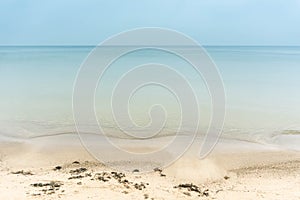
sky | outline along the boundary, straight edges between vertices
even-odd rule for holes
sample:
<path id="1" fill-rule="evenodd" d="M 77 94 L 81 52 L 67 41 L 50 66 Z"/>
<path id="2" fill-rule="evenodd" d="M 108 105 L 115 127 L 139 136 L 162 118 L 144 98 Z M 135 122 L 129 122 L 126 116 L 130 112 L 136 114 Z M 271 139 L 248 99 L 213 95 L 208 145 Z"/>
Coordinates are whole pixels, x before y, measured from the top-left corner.
<path id="1" fill-rule="evenodd" d="M 81 0 L 72 0 L 0 0 L 0 45 L 96 45 L 110 36 L 126 30 L 142 27 L 159 27 L 177 30 L 193 38 L 203 45 L 300 45 L 300 0 L 175 0 Z"/>

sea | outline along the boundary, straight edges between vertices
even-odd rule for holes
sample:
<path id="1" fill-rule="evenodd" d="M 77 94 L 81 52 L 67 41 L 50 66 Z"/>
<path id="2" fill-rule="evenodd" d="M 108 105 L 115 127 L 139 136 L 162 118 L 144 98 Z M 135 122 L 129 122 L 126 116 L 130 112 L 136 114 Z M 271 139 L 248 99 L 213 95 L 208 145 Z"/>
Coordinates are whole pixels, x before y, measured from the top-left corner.
<path id="1" fill-rule="evenodd" d="M 106 71 L 102 74 L 94 88 L 94 97 L 92 101 L 98 124 L 84 124 L 95 128 L 90 128 L 92 134 L 105 134 L 112 137 L 123 137 L 122 132 L 126 129 L 125 138 L 132 129 L 135 136 L 157 130 L 151 137 L 160 137 L 176 134 L 190 134 L 191 129 L 196 123 L 199 134 L 205 133 L 210 125 L 212 116 L 220 114 L 218 110 L 212 111 L 212 97 L 204 77 L 189 63 L 174 54 L 155 49 L 142 49 L 119 57 L 107 67 Z M 225 120 L 220 128 L 221 137 L 280 147 L 300 151 L 300 47 L 294 46 L 203 46 L 204 50 L 217 68 L 223 85 L 226 98 L 225 103 Z M 33 138 L 67 134 L 77 134 L 76 124 L 74 118 L 73 91 L 81 68 L 86 63 L 91 52 L 98 47 L 92 46 L 0 46 L 0 138 L 9 138 L 29 140 Z M 184 90 L 186 82 L 191 90 L 182 101 L 176 93 L 177 88 Z M 114 91 L 120 83 L 126 94 L 114 96 Z M 182 108 L 186 103 L 196 98 L 197 108 L 193 104 L 188 108 Z M 140 66 L 147 68 L 140 73 L 130 76 L 130 74 Z M 200 116 L 197 122 L 191 121 L 189 116 Z M 168 83 L 176 85 L 176 89 L 172 90 Z M 133 87 L 132 82 L 139 82 L 138 87 Z M 194 48 L 186 47 L 191 55 Z M 164 84 L 157 83 L 159 79 L 164 80 Z M 100 55 L 100 60 L 108 55 Z M 184 81 L 175 81 L 181 77 Z M 113 48 L 106 53 L 113 53 Z M 150 82 L 152 76 L 156 81 Z M 169 69 L 170 72 L 158 69 Z M 102 133 L 99 132 L 100 125 Z"/>

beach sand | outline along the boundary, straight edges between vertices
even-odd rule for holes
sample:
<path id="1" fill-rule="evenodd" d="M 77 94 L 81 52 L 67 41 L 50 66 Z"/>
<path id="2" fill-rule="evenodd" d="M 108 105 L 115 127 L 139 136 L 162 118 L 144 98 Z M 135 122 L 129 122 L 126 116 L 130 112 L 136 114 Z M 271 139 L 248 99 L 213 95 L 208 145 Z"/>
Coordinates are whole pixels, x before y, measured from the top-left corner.
<path id="1" fill-rule="evenodd" d="M 97 161 L 81 146 L 77 136 L 72 136 L 72 139 L 68 138 L 68 143 L 64 143 L 63 140 L 52 137 L 27 141 L 1 141 L 0 146 L 0 199 L 133 199 L 291 199 L 300 199 L 300 153 L 296 151 L 283 150 L 278 148 L 267 148 L 263 145 L 255 144 L 239 141 L 221 140 L 213 153 L 206 158 L 201 160 L 188 153 L 171 165 L 163 169 L 157 169 L 147 173 L 117 171 Z M 124 165 L 129 165 L 128 161 L 124 160 Z"/>

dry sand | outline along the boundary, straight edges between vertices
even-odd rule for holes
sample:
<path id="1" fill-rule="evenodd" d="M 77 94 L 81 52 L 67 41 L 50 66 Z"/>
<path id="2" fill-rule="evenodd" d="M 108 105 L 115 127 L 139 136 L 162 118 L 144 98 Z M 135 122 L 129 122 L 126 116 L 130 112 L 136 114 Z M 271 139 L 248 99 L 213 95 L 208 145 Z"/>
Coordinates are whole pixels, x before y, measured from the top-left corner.
<path id="1" fill-rule="evenodd" d="M 241 146 L 247 146 L 246 148 L 234 147 L 225 151 L 223 147 L 219 147 L 207 158 L 200 160 L 187 154 L 172 165 L 161 171 L 157 170 L 149 173 L 129 172 L 122 172 L 114 170 L 102 164 L 89 155 L 83 147 L 73 141 L 73 145 L 59 145 L 54 147 L 52 142 L 50 146 L 42 145 L 34 145 L 29 142 L 10 142 L 0 142 L 0 199 L 111 199 L 213 199 L 300 199 L 300 153 L 274 148 L 256 147 L 260 145 L 254 144 L 255 148 L 249 148 L 249 144 Z M 124 161 L 124 165 L 129 164 Z"/>

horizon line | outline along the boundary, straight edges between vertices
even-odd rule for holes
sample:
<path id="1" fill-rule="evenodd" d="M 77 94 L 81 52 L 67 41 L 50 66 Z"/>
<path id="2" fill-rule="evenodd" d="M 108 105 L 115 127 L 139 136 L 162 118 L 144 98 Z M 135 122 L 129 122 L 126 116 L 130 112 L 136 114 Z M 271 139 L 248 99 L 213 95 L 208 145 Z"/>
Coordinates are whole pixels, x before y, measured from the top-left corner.
<path id="1" fill-rule="evenodd" d="M 0 43 L 0 47 L 102 47 L 100 46 L 104 47 L 108 46 L 111 47 L 116 46 L 114 47 L 125 46 L 144 46 L 142 45 L 101 45 L 83 44 L 68 44 L 64 45 L 54 44 L 53 45 L 49 44 L 33 45 L 28 44 L 14 45 L 16 44 L 8 45 L 1 45 Z M 198 46 L 207 47 L 300 47 L 300 45 L 252 45 L 246 44 L 244 45 L 200 45 Z M 189 47 L 194 45 L 160 45 L 163 46 L 172 46 L 177 47 L 175 46 L 180 46 L 185 47 L 183 46 Z"/>

